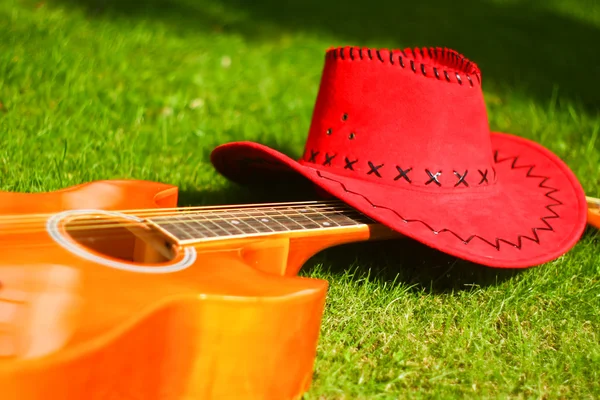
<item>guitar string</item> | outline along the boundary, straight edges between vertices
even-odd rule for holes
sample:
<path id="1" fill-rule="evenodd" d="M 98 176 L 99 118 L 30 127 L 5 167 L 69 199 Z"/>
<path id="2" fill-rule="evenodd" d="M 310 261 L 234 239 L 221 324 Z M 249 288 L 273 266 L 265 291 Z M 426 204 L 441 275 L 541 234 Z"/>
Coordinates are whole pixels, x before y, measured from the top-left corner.
<path id="1" fill-rule="evenodd" d="M 251 233 L 243 233 L 227 235 L 223 235 L 212 237 L 199 237 L 191 239 L 182 239 L 189 243 L 182 244 L 174 243 L 182 246 L 189 246 L 206 241 L 212 240 L 243 239 L 244 237 L 257 236 L 266 236 L 278 234 L 287 234 L 302 231 L 299 229 L 297 230 L 283 231 L 270 231 Z M 0 248 L 8 248 L 12 249 L 21 248 L 39 248 L 52 246 L 56 243 L 52 241 L 37 242 L 0 242 Z M 92 239 L 97 240 L 110 237 L 112 241 L 128 240 L 134 238 L 137 234 L 129 233 L 119 233 L 107 235 L 94 235 Z M 142 239 L 145 237 L 150 238 L 155 238 L 167 240 L 166 236 L 158 237 L 149 232 L 145 232 L 138 236 Z M 339 228 L 348 228 L 351 226 L 331 226 L 329 227 L 322 227 L 318 229 L 325 230 Z M 85 247 L 85 239 L 74 239 L 81 245 Z M 351 225 L 356 228 L 364 224 Z"/>
<path id="2" fill-rule="evenodd" d="M 314 216 L 326 216 L 337 215 L 349 218 L 358 224 L 361 223 L 357 219 L 361 218 L 368 219 L 363 214 L 357 211 L 350 211 L 342 213 L 335 210 L 324 211 L 297 213 L 266 213 L 262 212 L 262 215 L 255 216 L 247 215 L 218 216 L 209 218 L 197 219 L 181 220 L 177 218 L 160 223 L 154 222 L 157 226 L 166 225 L 172 226 L 185 225 L 196 222 L 201 223 L 215 223 L 220 229 L 224 228 L 218 225 L 219 222 L 227 222 L 240 221 L 245 223 L 258 221 L 263 218 L 268 218 L 285 217 L 290 219 L 290 221 L 279 221 L 274 219 L 266 222 L 274 222 L 285 225 L 298 225 L 302 226 L 302 222 L 292 219 L 295 217 L 308 217 L 310 224 L 320 224 L 309 217 Z M 102 224 L 101 222 L 101 227 L 122 227 L 124 224 L 113 221 Z M 71 230 L 83 230 L 90 229 L 88 225 L 82 224 L 74 224 L 75 228 L 71 228 Z M 133 226 L 139 226 L 139 224 L 144 222 L 131 221 Z M 266 221 L 262 221 L 256 225 L 261 226 Z M 227 226 L 236 227 L 235 222 Z M 299 230 L 312 229 L 304 227 Z M 250 228 L 256 228 L 251 225 L 247 224 Z M 293 226 L 289 226 L 294 230 Z M 162 229 L 169 230 L 163 227 Z M 327 224 L 325 227 L 329 227 Z"/>
<path id="3" fill-rule="evenodd" d="M 220 239 L 225 240 L 229 238 L 238 238 L 257 234 L 259 235 L 282 234 L 294 232 L 300 232 L 306 230 L 320 229 L 320 230 L 340 228 L 357 227 L 367 224 L 369 222 L 358 222 L 357 220 L 355 225 L 331 226 L 321 226 L 318 228 L 308 228 L 300 229 L 290 228 L 290 230 L 255 232 L 244 232 L 220 235 L 213 237 L 199 237 L 191 239 L 181 239 L 184 240 L 191 240 L 194 242 L 201 242 L 205 239 Z M 31 248 L 51 246 L 54 242 L 32 243 L 15 242 L 5 241 L 0 244 L 0 248 L 6 247 L 15 248 L 26 247 Z M 112 240 L 118 241 L 120 239 L 131 239 L 136 234 L 130 233 L 114 233 L 103 235 L 95 235 L 90 238 L 95 239 L 101 239 L 109 237 Z M 137 236 L 143 237 L 156 238 L 156 234 L 150 231 L 137 233 Z M 129 226 L 136 226 L 140 227 L 140 223 L 129 224 L 125 223 L 123 224 L 116 224 L 115 226 L 106 228 L 120 227 L 125 228 Z M 39 229 L 37 230 L 23 231 L 15 232 L 20 234 L 33 233 L 39 233 L 46 229 Z M 364 217 L 361 213 L 356 212 L 357 218 Z M 324 215 L 334 214 L 330 212 Z M 165 235 L 163 239 L 168 239 Z M 85 241 L 80 239 L 80 243 Z"/>
<path id="4" fill-rule="evenodd" d="M 134 215 L 139 217 L 170 215 L 169 213 L 184 212 L 200 212 L 205 211 L 210 212 L 214 210 L 235 209 L 243 210 L 251 208 L 261 209 L 266 208 L 278 209 L 285 208 L 300 208 L 308 206 L 315 207 L 329 207 L 332 205 L 342 205 L 342 209 L 350 207 L 338 200 L 333 200 L 329 201 L 286 202 L 274 203 L 237 204 L 213 206 L 194 206 L 184 207 L 162 208 L 127 209 L 123 210 L 109 210 L 115 212 L 127 215 Z M 17 220 L 36 219 L 46 219 L 56 214 L 68 210 L 60 210 L 55 212 L 32 214 L 12 214 L 0 216 L 0 222 L 13 219 Z M 109 211 L 105 209 L 99 209 L 99 211 Z"/>
<path id="5" fill-rule="evenodd" d="M 208 218 L 196 220 L 192 219 L 185 221 L 178 219 L 169 220 L 164 223 L 170 226 L 183 227 L 189 227 L 189 223 L 197 222 L 201 223 L 210 222 L 214 223 L 223 231 L 223 227 L 219 227 L 218 222 L 240 221 L 244 222 L 249 221 L 257 221 L 258 218 L 281 217 L 286 217 L 290 218 L 289 222 L 273 220 L 273 221 L 286 227 L 290 228 L 290 231 L 299 231 L 311 229 L 311 228 L 302 227 L 302 223 L 294 220 L 290 217 L 296 217 L 300 216 L 305 217 L 335 215 L 343 216 L 353 220 L 357 226 L 368 223 L 367 221 L 362 222 L 358 219 L 363 219 L 367 220 L 368 218 L 358 211 L 350 210 L 346 210 L 342 212 L 335 210 L 322 211 L 299 213 L 270 213 L 260 212 L 264 215 L 256 216 L 224 216 Z M 123 220 L 122 222 L 113 220 L 89 222 L 85 221 L 73 221 L 69 222 L 68 231 L 105 230 L 116 228 L 138 227 L 147 226 L 146 221 L 139 221 Z M 24 234 L 44 232 L 46 229 L 45 225 L 41 226 L 31 222 L 31 228 L 22 224 L 18 228 L 0 229 L 0 234 Z M 240 234 L 269 233 L 269 231 L 259 232 L 244 232 L 240 230 Z M 169 232 L 169 228 L 162 227 L 160 223 L 154 223 L 164 230 Z M 328 228 L 343 227 L 334 225 L 330 226 L 324 226 L 320 225 L 321 228 L 328 227 Z M 293 228 L 290 224 L 297 224 L 302 228 Z M 310 221 L 314 224 L 318 224 L 318 222 Z M 229 226 L 236 227 L 235 223 Z M 95 235 L 100 239 L 102 236 Z M 224 238 L 230 235 L 223 235 Z"/>
<path id="6" fill-rule="evenodd" d="M 195 216 L 202 217 L 207 215 L 220 219 L 233 214 L 244 214 L 248 217 L 252 214 L 276 213 L 269 215 L 282 216 L 296 216 L 308 214 L 306 212 L 317 213 L 323 211 L 336 212 L 341 214 L 359 212 L 350 207 L 342 207 L 326 205 L 319 205 L 307 207 L 303 206 L 287 207 L 244 208 L 234 208 L 214 210 L 210 209 L 192 210 L 187 210 L 183 212 L 170 211 L 166 212 L 143 214 L 123 214 L 127 216 L 136 216 L 142 219 L 156 219 L 170 217 L 182 217 Z M 48 219 L 39 217 L 28 219 L 14 218 L 14 220 L 0 220 L 0 224 L 5 224 L 28 225 L 35 224 Z M 104 226 L 106 222 L 96 222 L 92 223 L 88 220 L 96 216 L 106 216 L 103 212 L 105 210 L 90 210 L 89 214 L 82 214 L 78 219 L 83 219 L 87 217 L 86 223 L 90 225 L 97 223 Z M 307 210 L 298 214 L 297 210 Z M 169 219 L 163 222 L 168 223 Z M 51 216 L 56 214 L 47 214 Z M 108 216 L 114 218 L 116 216 Z"/>

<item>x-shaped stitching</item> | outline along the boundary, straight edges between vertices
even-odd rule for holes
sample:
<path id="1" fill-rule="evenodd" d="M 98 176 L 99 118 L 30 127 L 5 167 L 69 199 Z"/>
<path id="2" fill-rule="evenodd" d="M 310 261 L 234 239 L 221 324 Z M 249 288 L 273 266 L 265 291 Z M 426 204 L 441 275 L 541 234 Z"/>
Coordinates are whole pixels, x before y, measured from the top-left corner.
<path id="1" fill-rule="evenodd" d="M 336 154 L 329 156 L 327 152 L 325 155 L 325 160 L 323 164 L 324 166 L 327 165 L 331 165 L 332 158 L 333 159 L 336 155 Z"/>
<path id="2" fill-rule="evenodd" d="M 430 179 L 430 180 L 425 183 L 427 185 L 433 182 L 434 182 L 439 186 L 441 186 L 441 184 L 438 180 L 437 178 L 440 174 L 441 176 L 441 171 L 439 171 L 434 174 L 433 174 L 427 169 L 426 168 L 426 173 L 429 175 Z"/>
<path id="3" fill-rule="evenodd" d="M 456 184 L 454 185 L 455 187 L 461 184 L 461 183 L 468 187 L 469 186 L 466 180 L 465 179 L 468 173 L 468 170 L 466 170 L 463 175 L 462 175 L 456 171 L 454 171 L 454 173 L 458 178 L 458 180 Z"/>
<path id="4" fill-rule="evenodd" d="M 378 169 L 382 167 L 385 164 L 378 165 L 380 166 L 376 166 L 370 161 L 368 161 L 368 164 L 370 168 L 370 171 L 366 174 L 368 175 L 372 173 L 375 173 L 375 175 L 381 178 L 381 176 L 378 171 Z"/>
<path id="5" fill-rule="evenodd" d="M 482 178 L 479 184 L 482 184 L 484 182 L 489 183 L 487 177 L 488 171 L 486 168 L 485 172 L 483 172 L 480 170 L 477 171 L 481 174 Z"/>
<path id="6" fill-rule="evenodd" d="M 317 151 L 311 150 L 311 156 L 309 160 L 309 162 L 316 162 L 316 157 L 319 153 L 319 151 Z"/>
<path id="7" fill-rule="evenodd" d="M 398 169 L 399 175 L 393 179 L 395 180 L 399 180 L 397 179 L 403 178 L 410 183 L 412 183 L 412 182 L 408 176 L 407 174 L 413 169 L 411 168 L 409 168 L 405 170 L 398 166 L 396 166 L 397 171 Z"/>
<path id="8" fill-rule="evenodd" d="M 346 156 L 345 159 L 346 164 L 344 168 L 345 169 L 355 170 L 353 168 L 353 164 L 357 162 L 359 160 L 357 159 L 353 161 L 349 160 Z"/>

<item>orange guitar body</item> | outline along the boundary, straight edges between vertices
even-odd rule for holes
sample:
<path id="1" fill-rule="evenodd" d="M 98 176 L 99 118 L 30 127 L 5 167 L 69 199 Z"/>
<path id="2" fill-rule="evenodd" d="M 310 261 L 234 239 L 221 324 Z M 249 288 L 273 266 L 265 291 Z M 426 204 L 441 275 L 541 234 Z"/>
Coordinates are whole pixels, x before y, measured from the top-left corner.
<path id="1" fill-rule="evenodd" d="M 368 226 L 316 234 L 284 234 L 217 241 L 185 246 L 172 243 L 136 220 L 126 220 L 119 214 L 87 212 L 69 214 L 69 210 L 132 210 L 176 207 L 178 190 L 174 186 L 152 182 L 123 180 L 94 182 L 48 193 L 0 193 L 0 399 L 5 400 L 59 399 L 63 400 L 124 399 L 274 399 L 278 400 L 299 398 L 310 384 L 327 288 L 326 281 L 297 277 L 297 272 L 306 260 L 321 249 L 345 242 L 370 239 L 375 232 Z"/>

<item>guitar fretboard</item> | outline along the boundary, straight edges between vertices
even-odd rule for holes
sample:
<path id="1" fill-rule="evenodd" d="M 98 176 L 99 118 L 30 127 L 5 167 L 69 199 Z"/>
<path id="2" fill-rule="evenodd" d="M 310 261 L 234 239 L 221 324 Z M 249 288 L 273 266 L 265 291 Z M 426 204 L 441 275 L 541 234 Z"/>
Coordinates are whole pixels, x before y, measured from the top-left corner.
<path id="1" fill-rule="evenodd" d="M 328 204 L 315 203 L 310 205 L 294 206 L 259 207 L 219 209 L 196 211 L 187 211 L 174 214 L 150 218 L 148 221 L 158 226 L 180 241 L 195 241 L 210 238 L 241 236 L 270 233 L 335 228 L 373 223 L 368 217 L 340 203 Z"/>

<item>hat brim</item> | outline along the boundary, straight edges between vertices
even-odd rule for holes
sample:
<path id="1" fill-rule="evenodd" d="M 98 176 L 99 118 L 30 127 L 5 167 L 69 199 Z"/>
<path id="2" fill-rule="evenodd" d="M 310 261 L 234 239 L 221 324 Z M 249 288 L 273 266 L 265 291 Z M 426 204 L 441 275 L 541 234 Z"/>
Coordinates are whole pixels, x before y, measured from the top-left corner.
<path id="1" fill-rule="evenodd" d="M 252 142 L 236 142 L 220 145 L 212 151 L 211 160 L 217 171 L 230 180 L 243 184 L 258 180 L 269 181 L 285 179 L 286 176 L 299 174 L 327 192 L 376 221 L 397 231 L 404 235 L 445 253 L 483 265 L 502 268 L 526 268 L 554 260 L 570 250 L 580 238 L 585 228 L 587 215 L 585 194 L 575 175 L 561 159 L 538 143 L 511 134 L 491 132 L 491 141 L 495 156 L 496 183 L 479 190 L 439 191 L 391 186 L 345 175 L 302 161 L 297 161 L 284 154 L 266 146 Z"/>

